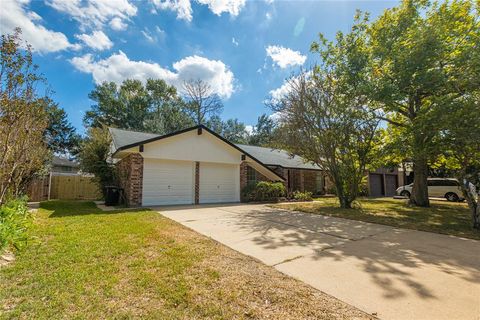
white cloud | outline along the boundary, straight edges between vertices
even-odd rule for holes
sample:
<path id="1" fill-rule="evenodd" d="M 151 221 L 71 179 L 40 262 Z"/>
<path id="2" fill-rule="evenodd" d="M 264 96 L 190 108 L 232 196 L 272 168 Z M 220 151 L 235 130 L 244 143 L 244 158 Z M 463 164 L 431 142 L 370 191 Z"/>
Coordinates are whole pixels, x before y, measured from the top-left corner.
<path id="1" fill-rule="evenodd" d="M 155 31 L 151 32 L 150 29 L 146 28 L 144 28 L 141 32 L 148 42 L 152 43 L 156 43 L 159 39 L 163 39 L 166 35 L 165 31 L 160 28 L 161 27 L 155 26 Z"/>
<path id="2" fill-rule="evenodd" d="M 241 10 L 245 5 L 245 0 L 197 0 L 200 4 L 208 5 L 209 9 L 215 14 L 220 16 L 224 12 L 228 13 L 233 16 L 238 16 Z"/>
<path id="3" fill-rule="evenodd" d="M 152 36 L 148 30 L 149 29 L 146 29 L 141 31 L 142 35 L 146 38 L 147 41 L 152 43 L 156 41 L 156 39 Z"/>
<path id="4" fill-rule="evenodd" d="M 284 81 L 284 83 L 278 88 L 270 91 L 269 93 L 271 98 L 270 101 L 274 103 L 279 101 L 286 96 L 290 92 L 291 88 L 291 83 L 288 81 Z"/>
<path id="5" fill-rule="evenodd" d="M 273 120 L 275 122 L 280 122 L 283 117 L 284 119 L 285 115 L 280 112 L 274 112 L 273 114 L 269 115 L 269 119 Z"/>
<path id="6" fill-rule="evenodd" d="M 299 65 L 303 65 L 307 57 L 303 55 L 298 51 L 294 51 L 291 49 L 280 46 L 271 45 L 266 48 L 266 52 L 269 57 L 282 69 L 293 66 Z"/>
<path id="7" fill-rule="evenodd" d="M 250 125 L 247 125 L 245 126 L 245 130 L 248 134 L 252 134 L 254 130 L 254 126 Z"/>
<path id="8" fill-rule="evenodd" d="M 177 12 L 177 19 L 189 21 L 193 20 L 192 19 L 192 10 L 190 0 L 152 0 L 152 2 L 158 9 L 163 10 L 169 10 Z"/>
<path id="9" fill-rule="evenodd" d="M 32 50 L 45 53 L 50 52 L 54 52 L 67 49 L 78 49 L 79 45 L 70 43 L 68 39 L 63 33 L 50 30 L 41 25 L 42 18 L 36 13 L 32 11 L 28 11 L 27 7 L 31 0 L 22 0 L 18 1 L 8 0 L 2 0 L 1 3 L 2 4 L 0 12 L 0 29 L 3 35 L 5 33 L 12 33 L 16 27 L 22 27 L 22 39 L 32 45 Z"/>
<path id="10" fill-rule="evenodd" d="M 279 102 L 282 98 L 286 97 L 292 90 L 293 88 L 298 87 L 300 78 L 302 75 L 297 75 L 285 80 L 284 81 L 282 85 L 279 88 L 269 91 L 270 97 L 266 102 L 275 103 Z M 311 78 L 313 74 L 309 71 L 303 74 L 303 76 L 308 82 Z"/>
<path id="11" fill-rule="evenodd" d="M 127 28 L 127 24 L 123 22 L 122 18 L 116 17 L 111 20 L 110 20 L 109 24 L 112 29 L 117 31 L 121 31 L 126 29 Z"/>
<path id="12" fill-rule="evenodd" d="M 246 0 L 194 0 L 197 2 L 204 5 L 207 5 L 210 10 L 215 14 L 219 16 L 224 12 L 229 14 L 232 16 L 237 16 L 245 5 Z M 177 19 L 185 20 L 190 22 L 192 19 L 192 9 L 191 0 L 151 0 L 157 9 L 164 10 L 169 10 L 173 11 L 177 13 Z"/>
<path id="13" fill-rule="evenodd" d="M 201 79 L 209 83 L 214 91 L 221 96 L 228 99 L 234 91 L 234 75 L 222 61 L 218 60 L 210 60 L 196 55 L 187 57 L 173 64 L 173 68 L 177 71 L 177 86 L 186 81 L 193 79 Z"/>
<path id="14" fill-rule="evenodd" d="M 137 79 L 143 81 L 149 78 L 159 78 L 164 80 L 168 83 L 181 89 L 183 82 L 193 79 L 201 79 L 207 82 L 211 85 L 214 92 L 225 98 L 229 98 L 234 91 L 234 75 L 222 61 L 216 60 L 211 60 L 197 56 L 189 56 L 173 64 L 173 71 L 163 67 L 156 63 L 130 60 L 122 50 L 108 58 L 102 60 L 94 61 L 92 54 L 87 54 L 81 57 L 75 57 L 71 61 L 75 68 L 83 72 L 92 74 L 94 80 L 97 84 L 106 81 L 111 81 L 119 83 L 126 79 Z"/>
<path id="15" fill-rule="evenodd" d="M 48 0 L 47 4 L 60 12 L 66 13 L 81 24 L 81 29 L 83 30 L 90 27 L 99 28 L 108 23 L 113 26 L 112 28 L 118 27 L 119 28 L 125 27 L 124 21 L 130 19 L 128 18 L 137 14 L 137 8 L 127 0 L 88 0 L 84 1 L 78 0 Z M 116 17 L 117 19 L 113 21 Z"/>
<path id="16" fill-rule="evenodd" d="M 103 31 L 95 31 L 90 35 L 86 34 L 76 35 L 76 39 L 77 38 L 82 41 L 89 47 L 95 50 L 103 50 L 110 49 L 113 45 L 113 43 Z"/>
<path id="17" fill-rule="evenodd" d="M 233 45 L 238 46 L 239 44 L 237 40 L 233 37 L 232 38 L 232 44 L 235 44 Z"/>

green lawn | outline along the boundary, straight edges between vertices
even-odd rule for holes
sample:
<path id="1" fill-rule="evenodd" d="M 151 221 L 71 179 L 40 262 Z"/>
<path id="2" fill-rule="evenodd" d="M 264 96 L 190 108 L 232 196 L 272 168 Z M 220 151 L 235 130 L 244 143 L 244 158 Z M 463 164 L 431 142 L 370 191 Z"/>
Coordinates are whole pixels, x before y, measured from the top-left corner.
<path id="1" fill-rule="evenodd" d="M 274 318 L 290 319 L 307 318 L 323 319 L 340 318 L 368 318 L 368 316 L 348 305 L 281 274 L 275 270 L 225 247 L 151 211 L 145 210 L 102 212 L 91 202 L 70 202 L 52 201 L 41 204 L 41 208 L 35 215 L 35 221 L 32 233 L 35 238 L 23 252 L 18 253 L 15 262 L 0 269 L 0 318 L 31 319 L 99 319 L 112 318 L 197 319 L 201 318 L 212 319 Z"/>
<path id="2" fill-rule="evenodd" d="M 311 213 L 382 224 L 397 227 L 433 232 L 464 237 L 475 239 L 480 239 L 480 232 L 471 228 L 471 217 L 470 212 L 466 203 L 455 203 L 437 200 L 431 200 L 431 207 L 427 208 L 413 207 L 408 205 L 405 200 L 385 198 L 375 198 L 377 199 L 365 198 L 359 199 L 355 204 L 355 209 L 343 209 L 339 207 L 337 198 L 329 197 L 315 199 L 316 201 L 308 203 L 301 203 L 279 204 L 274 206 L 277 207 Z"/>

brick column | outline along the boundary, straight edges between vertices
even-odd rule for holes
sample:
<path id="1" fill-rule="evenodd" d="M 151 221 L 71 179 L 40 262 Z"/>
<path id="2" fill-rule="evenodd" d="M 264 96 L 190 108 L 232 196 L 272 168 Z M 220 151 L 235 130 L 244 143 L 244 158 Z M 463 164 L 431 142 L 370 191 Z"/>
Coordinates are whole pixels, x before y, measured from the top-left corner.
<path id="1" fill-rule="evenodd" d="M 138 153 L 132 153 L 117 163 L 117 168 L 119 180 L 120 187 L 124 188 L 124 194 L 126 205 L 130 207 L 141 206 L 142 204 L 143 175 L 143 157 Z"/>
<path id="2" fill-rule="evenodd" d="M 196 161 L 195 164 L 195 200 L 195 204 L 199 204 L 199 192 L 200 174 L 199 172 L 200 168 L 200 162 Z"/>
<path id="3" fill-rule="evenodd" d="M 240 177 L 240 185 L 241 201 L 244 202 L 247 200 L 243 198 L 243 190 L 247 185 L 247 164 L 244 160 L 240 165 L 240 173 L 239 171 Z"/>

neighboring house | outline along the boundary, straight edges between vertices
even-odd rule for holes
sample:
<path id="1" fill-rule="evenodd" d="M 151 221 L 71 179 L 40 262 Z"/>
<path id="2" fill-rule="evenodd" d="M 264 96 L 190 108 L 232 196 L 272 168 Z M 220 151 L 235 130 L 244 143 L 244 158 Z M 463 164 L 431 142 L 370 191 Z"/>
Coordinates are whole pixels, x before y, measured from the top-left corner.
<path id="1" fill-rule="evenodd" d="M 368 195 L 372 197 L 392 196 L 396 196 L 396 190 L 399 186 L 403 185 L 405 178 L 403 172 L 397 168 L 380 168 L 376 170 L 369 172 L 367 180 Z"/>
<path id="2" fill-rule="evenodd" d="M 78 174 L 79 170 L 79 164 L 76 162 L 62 157 L 56 156 L 54 156 L 52 160 L 51 172 L 55 175 L 56 174 Z"/>
<path id="3" fill-rule="evenodd" d="M 263 180 L 284 182 L 289 192 L 296 190 L 318 193 L 324 192 L 325 174 L 319 167 L 307 163 L 299 156 L 291 156 L 285 151 L 259 147 L 234 144 L 228 141 L 203 125 L 194 127 L 162 136 L 158 135 L 110 128 L 112 139 L 112 156 L 119 170 L 120 185 L 124 190 L 127 205 L 134 206 L 237 202 L 241 202 L 241 190 L 248 184 Z"/>

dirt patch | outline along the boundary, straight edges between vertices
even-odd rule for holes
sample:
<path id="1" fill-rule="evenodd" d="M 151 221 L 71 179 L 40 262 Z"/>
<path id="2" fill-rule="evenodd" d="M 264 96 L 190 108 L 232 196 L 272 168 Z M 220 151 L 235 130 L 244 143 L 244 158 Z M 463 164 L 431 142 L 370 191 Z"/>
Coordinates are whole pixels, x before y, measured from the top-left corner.
<path id="1" fill-rule="evenodd" d="M 0 255 L 0 268 L 1 268 L 11 263 L 15 260 L 15 257 L 13 253 L 7 251 L 7 252 L 4 253 Z"/>

